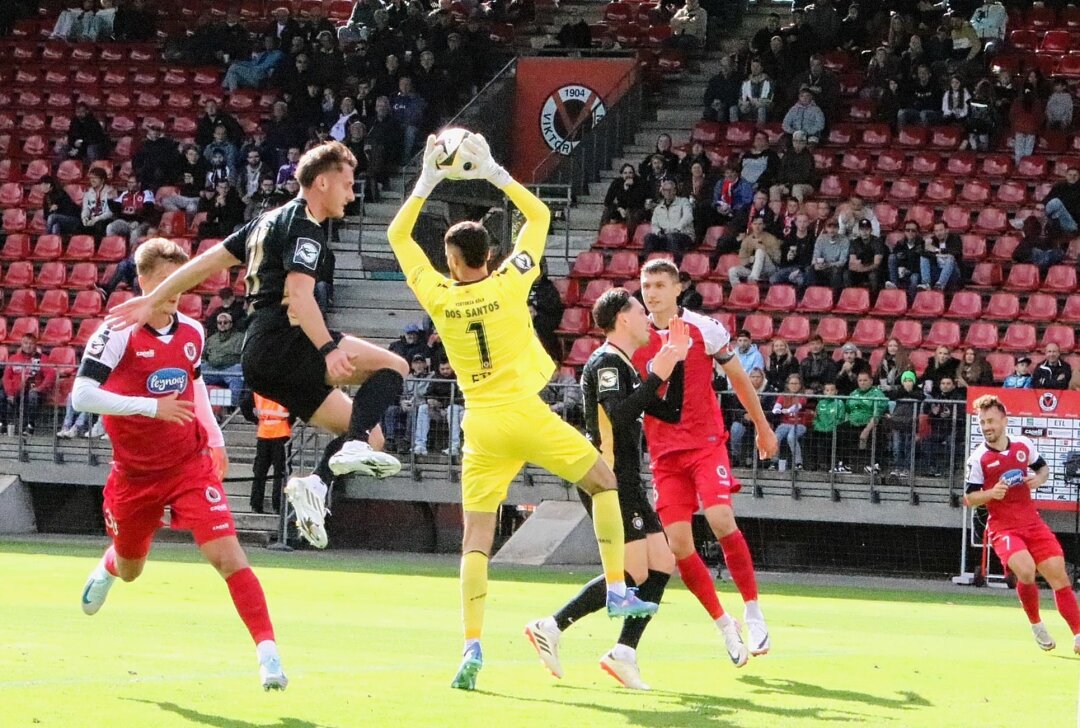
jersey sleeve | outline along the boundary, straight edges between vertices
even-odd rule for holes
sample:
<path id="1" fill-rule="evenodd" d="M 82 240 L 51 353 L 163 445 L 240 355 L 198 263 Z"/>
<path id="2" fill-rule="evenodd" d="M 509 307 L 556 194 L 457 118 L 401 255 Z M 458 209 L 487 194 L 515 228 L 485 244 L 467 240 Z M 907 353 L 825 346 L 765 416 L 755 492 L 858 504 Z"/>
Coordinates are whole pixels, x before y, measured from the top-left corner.
<path id="1" fill-rule="evenodd" d="M 286 273 L 297 272 L 316 278 L 327 245 L 325 232 L 322 227 L 298 214 L 291 223 L 282 251 L 282 264 Z"/>
<path id="2" fill-rule="evenodd" d="M 185 315 L 177 313 L 177 315 L 180 321 L 189 325 L 197 332 L 199 341 L 197 354 L 193 363 L 193 368 L 192 377 L 196 380 L 201 378 L 201 364 L 206 342 L 205 330 L 203 326 L 200 322 Z"/>
<path id="3" fill-rule="evenodd" d="M 1019 438 L 1026 449 L 1028 453 L 1028 461 L 1029 467 L 1033 472 L 1039 470 L 1048 464 L 1041 454 L 1038 450 L 1034 442 L 1029 438 L 1026 436 Z"/>
<path id="4" fill-rule="evenodd" d="M 424 199 L 413 196 L 406 200 L 387 229 L 387 236 L 391 249 L 398 261 L 408 284 L 422 306 L 429 314 L 441 306 L 443 297 L 450 283 L 448 279 L 437 272 L 426 255 L 417 242 L 413 239 L 412 232 L 424 203 Z"/>
<path id="5" fill-rule="evenodd" d="M 247 261 L 247 240 L 254 226 L 257 222 L 259 218 L 255 218 L 227 237 L 222 241 L 222 245 L 232 256 L 241 261 Z"/>
<path id="6" fill-rule="evenodd" d="M 731 337 L 725 326 L 715 319 L 692 312 L 684 312 L 683 319 L 694 325 L 700 332 L 705 348 L 706 353 L 711 357 L 730 348 Z"/>
<path id="7" fill-rule="evenodd" d="M 132 329 L 117 331 L 111 330 L 103 323 L 90 339 L 85 349 L 77 376 L 90 378 L 101 384 L 105 383 L 124 355 L 130 338 Z"/>
<path id="8" fill-rule="evenodd" d="M 982 489 L 985 483 L 985 475 L 982 466 L 982 455 L 983 451 L 980 447 L 969 458 L 967 464 L 966 485 L 965 489 L 968 493 Z"/>

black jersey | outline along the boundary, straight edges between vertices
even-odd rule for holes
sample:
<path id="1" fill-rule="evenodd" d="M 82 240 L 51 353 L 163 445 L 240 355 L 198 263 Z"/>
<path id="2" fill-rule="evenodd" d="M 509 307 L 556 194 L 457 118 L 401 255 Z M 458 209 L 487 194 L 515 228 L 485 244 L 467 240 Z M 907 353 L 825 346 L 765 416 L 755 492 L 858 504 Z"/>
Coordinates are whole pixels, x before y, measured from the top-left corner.
<path id="1" fill-rule="evenodd" d="M 669 423 L 679 422 L 683 397 L 683 365 L 678 363 L 670 379 L 666 396 L 662 398 L 657 392 L 664 383 L 656 374 L 651 374 L 643 383 L 628 357 L 614 345 L 606 342 L 592 354 L 583 369 L 581 380 L 587 437 L 600 451 L 604 460 L 614 472 L 620 487 L 640 487 L 642 419 L 643 412 Z"/>
<path id="2" fill-rule="evenodd" d="M 223 243 L 227 251 L 239 259 L 247 262 L 246 291 L 248 304 L 253 311 L 251 324 L 288 325 L 285 280 L 289 272 L 298 272 L 316 277 L 326 253 L 327 246 L 326 235 L 321 225 L 312 218 L 303 199 L 297 198 L 256 218 L 228 237 Z"/>

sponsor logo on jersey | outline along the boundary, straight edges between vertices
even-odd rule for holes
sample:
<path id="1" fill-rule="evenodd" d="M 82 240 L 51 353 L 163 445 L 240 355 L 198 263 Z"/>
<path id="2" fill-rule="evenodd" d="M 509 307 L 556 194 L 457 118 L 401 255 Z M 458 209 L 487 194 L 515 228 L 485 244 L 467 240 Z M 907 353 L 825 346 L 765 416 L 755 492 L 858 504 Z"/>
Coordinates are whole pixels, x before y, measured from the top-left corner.
<path id="1" fill-rule="evenodd" d="M 613 391 L 619 389 L 619 376 L 617 368 L 603 368 L 598 371 L 597 380 L 598 378 L 598 393 L 609 391 Z"/>
<path id="2" fill-rule="evenodd" d="M 147 389 L 151 394 L 162 395 L 174 392 L 181 393 L 187 389 L 188 375 L 185 370 L 177 368 L 164 368 L 156 371 L 149 376 L 146 383 Z"/>
<path id="3" fill-rule="evenodd" d="M 522 252 L 511 259 L 511 264 L 522 274 L 526 273 L 533 268 L 535 264 L 530 254 L 526 252 Z"/>
<path id="4" fill-rule="evenodd" d="M 218 504 L 222 499 L 222 494 L 215 486 L 207 486 L 205 490 L 205 496 L 207 501 L 212 504 Z"/>
<path id="5" fill-rule="evenodd" d="M 1044 392 L 1039 398 L 1039 406 L 1043 412 L 1051 412 L 1057 409 L 1058 403 L 1058 398 L 1053 392 Z"/>
<path id="6" fill-rule="evenodd" d="M 198 354 L 196 347 L 194 343 L 189 341 L 185 343 L 183 348 L 184 354 L 188 359 L 188 360 L 192 362 L 196 361 Z"/>
<path id="7" fill-rule="evenodd" d="M 987 465 L 988 468 L 992 468 L 996 467 L 1000 465 L 1000 461 L 996 460 Z"/>
<path id="8" fill-rule="evenodd" d="M 585 85 L 569 84 L 558 89 L 547 98 L 541 109 L 539 122 L 542 136 L 550 148 L 563 155 L 570 155 L 579 143 L 586 132 L 596 126 L 606 116 L 606 108 L 601 95 Z"/>
<path id="9" fill-rule="evenodd" d="M 148 350 L 136 350 L 136 356 L 140 358 L 151 358 L 155 357 L 155 351 L 152 349 Z"/>
<path id="10" fill-rule="evenodd" d="M 110 337 L 110 330 L 104 329 L 91 340 L 87 346 L 87 353 L 91 356 L 97 358 L 101 356 Z"/>
<path id="11" fill-rule="evenodd" d="M 293 262 L 304 266 L 312 270 L 316 269 L 319 256 L 321 252 L 321 243 L 309 238 L 302 237 L 297 239 Z"/>
<path id="12" fill-rule="evenodd" d="M 224 523 L 218 524 L 212 527 L 211 531 L 221 531 L 229 529 L 230 523 Z"/>

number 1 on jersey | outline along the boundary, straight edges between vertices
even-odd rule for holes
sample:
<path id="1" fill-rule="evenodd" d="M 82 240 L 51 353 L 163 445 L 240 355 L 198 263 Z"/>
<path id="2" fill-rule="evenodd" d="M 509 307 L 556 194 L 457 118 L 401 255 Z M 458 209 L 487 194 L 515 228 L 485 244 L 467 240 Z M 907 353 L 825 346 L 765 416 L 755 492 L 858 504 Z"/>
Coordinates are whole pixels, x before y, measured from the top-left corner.
<path id="1" fill-rule="evenodd" d="M 467 326 L 467 331 L 475 336 L 477 340 L 477 345 L 482 368 L 487 369 L 491 369 L 492 365 L 486 332 L 482 321 L 474 321 Z"/>

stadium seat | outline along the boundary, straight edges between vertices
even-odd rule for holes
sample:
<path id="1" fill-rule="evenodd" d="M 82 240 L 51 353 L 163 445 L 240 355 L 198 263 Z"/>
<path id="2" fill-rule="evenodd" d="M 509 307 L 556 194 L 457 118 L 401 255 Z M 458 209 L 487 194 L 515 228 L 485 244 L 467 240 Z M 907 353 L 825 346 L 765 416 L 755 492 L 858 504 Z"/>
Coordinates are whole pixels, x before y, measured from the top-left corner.
<path id="1" fill-rule="evenodd" d="M 56 288 L 64 287 L 67 272 L 64 264 L 59 261 L 50 261 L 43 264 L 39 270 L 35 280 L 35 287 L 42 290 L 46 290 Z"/>
<path id="2" fill-rule="evenodd" d="M 916 223 L 922 231 L 929 231 L 932 227 L 935 217 L 933 208 L 920 204 L 916 204 L 908 207 L 905 217 L 905 223 L 910 222 Z"/>
<path id="3" fill-rule="evenodd" d="M 1034 291 L 1039 288 L 1039 272 L 1038 267 L 1032 264 L 1014 264 L 1011 268 L 1007 277 L 1004 283 L 1005 290 L 1023 292 Z"/>
<path id="4" fill-rule="evenodd" d="M 977 160 L 974 152 L 964 152 L 955 152 L 946 156 L 945 163 L 944 174 L 955 177 L 966 178 L 976 177 Z"/>
<path id="5" fill-rule="evenodd" d="M 869 175 L 867 176 L 860 176 L 854 188 L 854 193 L 859 196 L 868 201 L 878 201 L 884 196 L 884 182 L 880 177 Z"/>
<path id="6" fill-rule="evenodd" d="M 979 321 L 971 324 L 968 328 L 964 341 L 964 345 L 982 351 L 991 351 L 997 348 L 998 342 L 998 329 L 996 324 L 984 321 Z"/>
<path id="7" fill-rule="evenodd" d="M 1047 30 L 1037 50 L 1037 54 L 1046 54 L 1056 57 L 1068 54 L 1071 44 L 1071 37 L 1068 30 Z M 1055 20 L 1053 17 L 1049 18 L 1046 25 L 1037 25 L 1033 18 L 1029 17 L 1029 23 L 1036 28 L 1053 26 Z M 1039 8 L 1039 10 L 1048 10 L 1052 16 L 1053 10 L 1046 8 Z M 1036 8 L 1031 8 L 1034 15 Z"/>
<path id="8" fill-rule="evenodd" d="M 1013 321 L 1020 315 L 1020 303 L 1019 299 L 1015 294 L 1007 292 L 994 292 L 991 296 L 983 314 L 984 318 L 996 321 Z"/>
<path id="9" fill-rule="evenodd" d="M 24 195 L 24 189 L 22 184 L 15 182 L 7 182 L 0 185 L 0 206 L 7 207 L 18 207 L 23 203 Z"/>
<path id="10" fill-rule="evenodd" d="M 806 288 L 797 309 L 801 313 L 826 313 L 832 310 L 833 306 L 833 292 L 830 287 L 822 286 L 811 286 Z M 845 289 L 845 293 L 848 290 L 866 290 L 864 289 Z M 866 308 L 863 312 L 869 308 L 869 303 L 867 299 Z M 1078 312 L 1080 312 L 1080 306 L 1078 306 Z"/>
<path id="11" fill-rule="evenodd" d="M 42 235 L 37 238 L 30 259 L 36 261 L 43 261 L 58 260 L 62 252 L 62 244 L 60 236 L 56 235 Z"/>
<path id="12" fill-rule="evenodd" d="M 644 237 L 651 232 L 651 225 L 647 224 L 639 224 L 635 229 L 633 234 L 627 246 L 630 250 L 642 250 L 644 247 Z"/>
<path id="13" fill-rule="evenodd" d="M 592 325 L 590 312 L 584 308 L 565 308 L 560 324 L 556 330 L 557 334 L 572 335 L 577 336 L 587 334 Z"/>
<path id="14" fill-rule="evenodd" d="M 887 202 L 879 202 L 873 206 L 875 215 L 878 219 L 881 230 L 886 231 L 894 230 L 898 226 L 899 220 L 899 209 L 894 205 Z"/>
<path id="15" fill-rule="evenodd" d="M 62 259 L 69 262 L 90 261 L 95 257 L 94 240 L 92 236 L 88 235 L 75 235 L 70 238 L 67 248 L 63 254 Z"/>
<path id="16" fill-rule="evenodd" d="M 101 241 L 94 259 L 99 262 L 115 262 L 117 263 L 125 258 L 127 254 L 127 241 L 121 236 L 106 236 Z"/>
<path id="17" fill-rule="evenodd" d="M 1036 330 L 1034 326 L 1026 323 L 1014 322 L 1008 327 L 999 347 L 1005 351 L 1021 353 L 1030 355 L 1035 349 L 1037 343 Z"/>
<path id="18" fill-rule="evenodd" d="M 881 150 L 876 159 L 873 170 L 880 174 L 891 176 L 898 176 L 904 173 L 906 165 L 906 156 L 901 150 L 885 148 Z"/>
<path id="19" fill-rule="evenodd" d="M 30 334 L 37 338 L 40 332 L 40 326 L 39 319 L 35 316 L 29 316 L 15 319 L 8 331 L 5 341 L 9 344 L 19 343 L 23 336 Z"/>
<path id="20" fill-rule="evenodd" d="M 68 275 L 64 284 L 66 288 L 77 290 L 93 288 L 97 285 L 97 268 L 95 263 L 84 261 L 73 265 Z"/>
<path id="21" fill-rule="evenodd" d="M 1042 290 L 1053 293 L 1072 293 L 1077 287 L 1077 275 L 1075 267 L 1068 265 L 1054 265 L 1049 268 L 1045 279 L 1042 285 Z"/>
<path id="22" fill-rule="evenodd" d="M 47 322 L 44 330 L 42 334 L 40 343 L 45 346 L 56 346 L 60 347 L 65 346 L 71 341 L 73 334 L 73 327 L 71 319 L 58 314 L 55 318 L 50 318 Z M 72 360 L 70 364 L 74 365 L 74 350 L 71 350 Z M 53 363 L 68 363 L 70 362 L 50 362 Z"/>
<path id="23" fill-rule="evenodd" d="M 700 252 L 692 252 L 685 255 L 680 266 L 680 271 L 689 275 L 693 281 L 701 281 L 709 276 L 711 269 L 708 256 Z"/>
<path id="24" fill-rule="evenodd" d="M 1057 75 L 1072 80 L 1080 79 L 1080 56 L 1073 54 L 1059 58 L 1056 71 Z"/>
<path id="25" fill-rule="evenodd" d="M 599 232 L 597 240 L 594 247 L 601 248 L 625 248 L 628 241 L 627 227 L 623 223 L 609 223 L 602 226 Z"/>
<path id="26" fill-rule="evenodd" d="M 966 133 L 962 127 L 949 125 L 950 126 L 939 126 L 931 127 L 930 132 L 929 144 L 931 148 L 946 150 L 955 150 L 966 137 Z"/>
<path id="27" fill-rule="evenodd" d="M 821 175 L 832 172 L 836 166 L 834 154 L 831 149 L 816 148 L 813 152 L 815 170 Z"/>
<path id="28" fill-rule="evenodd" d="M 1015 369 L 1014 362 L 1016 361 L 1012 355 L 998 351 L 987 353 L 986 360 L 992 370 L 994 380 L 1001 383 L 1008 376 L 1014 373 Z"/>
<path id="29" fill-rule="evenodd" d="M 729 269 L 738 266 L 738 255 L 734 253 L 721 255 L 718 260 L 717 265 L 710 277 L 713 279 L 725 282 L 729 281 L 728 273 Z"/>
<path id="30" fill-rule="evenodd" d="M 696 285 L 697 292 L 701 295 L 703 300 L 702 305 L 703 309 L 707 311 L 713 311 L 719 309 L 723 303 L 723 291 L 722 287 L 719 283 L 712 281 L 704 281 Z"/>
<path id="31" fill-rule="evenodd" d="M 945 346 L 951 349 L 956 348 L 960 343 L 961 339 L 960 328 L 959 324 L 953 321 L 946 321 L 940 320 L 932 323 L 931 327 L 924 340 L 924 346 L 931 348 L 935 348 L 941 346 Z"/>
<path id="32" fill-rule="evenodd" d="M 719 143 L 723 139 L 724 127 L 720 124 L 716 122 L 704 121 L 698 121 L 691 130 L 690 141 L 700 141 L 706 146 Z"/>
<path id="33" fill-rule="evenodd" d="M 760 292 L 757 284 L 749 283 L 740 283 L 732 288 L 728 296 L 727 303 L 728 308 L 734 310 L 753 310 L 759 307 L 760 299 Z"/>
<path id="34" fill-rule="evenodd" d="M 856 128 L 853 124 L 843 122 L 830 125 L 829 131 L 827 137 L 827 143 L 829 146 L 842 147 L 846 147 L 853 144 L 857 135 Z"/>
<path id="35" fill-rule="evenodd" d="M 818 191 L 818 196 L 825 199 L 835 199 L 844 198 L 849 195 L 849 185 L 839 175 L 831 174 L 823 177 L 820 183 Z"/>
<path id="36" fill-rule="evenodd" d="M 924 149 L 928 143 L 929 135 L 929 130 L 927 127 L 915 125 L 905 125 L 898 130 L 896 141 L 899 146 L 905 148 Z M 915 160 L 913 160 L 913 164 L 909 171 L 915 173 L 922 173 L 914 167 Z M 917 152 L 916 159 L 920 156 Z"/>
<path id="37" fill-rule="evenodd" d="M 606 279 L 597 279 L 589 281 L 579 299 L 579 305 L 590 309 L 604 292 L 614 287 L 613 281 Z M 205 293 L 211 293 L 221 289 L 222 286 L 218 286 L 211 290 L 201 289 Z"/>
<path id="38" fill-rule="evenodd" d="M 1055 296 L 1043 293 L 1036 293 L 1030 295 L 1019 318 L 1023 321 L 1038 323 L 1048 323 L 1054 321 L 1057 317 L 1057 301 Z"/>
<path id="39" fill-rule="evenodd" d="M 983 205 L 989 201 L 991 196 L 991 188 L 989 184 L 979 179 L 965 179 L 957 199 L 959 202 L 970 206 Z"/>
<path id="40" fill-rule="evenodd" d="M 848 339 L 848 326 L 846 320 L 842 318 L 832 316 L 828 316 L 823 318 L 819 321 L 816 332 L 826 344 L 836 346 L 846 343 Z"/>
<path id="41" fill-rule="evenodd" d="M 1012 256 L 1020 242 L 1018 237 L 1007 235 L 997 237 L 987 259 L 991 261 L 998 262 L 1007 263 L 1012 261 Z"/>
<path id="42" fill-rule="evenodd" d="M 937 152 L 921 151 L 916 151 L 908 170 L 909 174 L 925 177 L 936 176 L 941 168 L 941 157 Z"/>
<path id="43" fill-rule="evenodd" d="M 573 278 L 594 278 L 602 275 L 604 268 L 604 262 L 602 254 L 594 251 L 582 251 L 577 257 L 569 274 Z"/>
<path id="44" fill-rule="evenodd" d="M 759 307 L 759 310 L 771 312 L 790 313 L 796 310 L 796 292 L 794 286 L 788 285 L 773 285 L 768 288 L 765 298 Z"/>
<path id="45" fill-rule="evenodd" d="M 707 228 L 701 245 L 697 249 L 702 252 L 710 253 L 716 250 L 719 239 L 722 238 L 726 230 L 725 226 L 718 225 Z"/>
<path id="46" fill-rule="evenodd" d="M 848 118 L 855 122 L 870 122 L 876 117 L 878 110 L 878 102 L 871 100 L 860 99 L 853 101 L 849 109 L 849 113 Z M 870 129 L 864 129 L 862 144 L 867 145 L 865 137 Z M 879 132 L 875 130 L 875 135 Z"/>
<path id="47" fill-rule="evenodd" d="M 185 212 L 180 211 L 169 211 L 163 213 L 158 226 L 160 234 L 166 237 L 182 237 L 187 233 Z"/>
<path id="48" fill-rule="evenodd" d="M 599 339 L 587 337 L 583 337 L 575 340 L 571 347 L 570 351 L 563 362 L 565 365 L 574 367 L 583 366 L 588 360 L 591 355 L 603 342 Z"/>
<path id="49" fill-rule="evenodd" d="M 69 311 L 69 315 L 75 318 L 83 318 L 96 317 L 100 315 L 103 307 L 102 296 L 101 292 L 95 289 L 81 290 L 76 294 L 75 299 Z"/>
<path id="50" fill-rule="evenodd" d="M 32 289 L 16 289 L 11 292 L 4 310 L 4 315 L 11 317 L 26 316 L 34 315 L 37 313 L 38 301 L 36 291 Z"/>
<path id="51" fill-rule="evenodd" d="M 982 159 L 979 175 L 985 179 L 1003 179 L 1009 177 L 1013 174 L 1013 169 L 1012 160 L 1008 155 L 1002 154 L 987 154 Z"/>
<path id="52" fill-rule="evenodd" d="M 722 324 L 727 332 L 734 332 L 738 331 L 735 315 L 729 312 L 717 312 L 710 317 Z"/>
<path id="53" fill-rule="evenodd" d="M 87 318 L 80 322 L 75 335 L 71 342 L 72 345 L 80 347 L 85 346 L 98 328 L 102 325 L 102 320 L 98 318 Z"/>
<path id="54" fill-rule="evenodd" d="M 920 346 L 923 338 L 922 333 L 922 326 L 921 322 L 908 319 L 901 319 L 894 322 L 889 337 L 897 339 L 901 345 L 909 349 L 914 349 Z"/>
<path id="55" fill-rule="evenodd" d="M 1005 211 L 998 208 L 990 207 L 985 207 L 979 211 L 972 231 L 976 233 L 987 235 L 996 235 L 1000 234 L 1008 229 L 1008 221 Z M 969 182 L 964 189 L 972 185 Z"/>
<path id="56" fill-rule="evenodd" d="M 1014 176 L 1021 179 L 1038 181 L 1044 179 L 1048 176 L 1049 162 L 1047 157 L 1036 155 L 1022 157 L 1015 169 Z"/>
<path id="57" fill-rule="evenodd" d="M 962 237 L 962 258 L 965 262 L 974 263 L 980 262 L 987 256 L 986 241 L 983 236 L 971 234 L 964 234 Z M 954 229 L 950 225 L 946 222 L 947 227 Z"/>
<path id="58" fill-rule="evenodd" d="M 882 345 L 885 340 L 886 329 L 884 320 L 873 318 L 860 318 L 856 323 L 851 336 L 850 341 L 861 347 L 874 347 Z"/>
<path id="59" fill-rule="evenodd" d="M 72 334 L 70 329 L 71 321 L 67 319 L 62 319 L 58 321 L 66 322 L 68 327 L 65 339 L 63 332 L 63 324 L 56 326 L 54 331 L 50 334 L 50 321 L 42 333 L 42 343 L 46 343 L 47 338 L 53 348 L 43 360 L 47 363 L 58 367 L 58 375 L 62 377 L 73 375 L 78 364 L 78 359 L 75 348 L 65 345 L 70 341 Z"/>
<path id="60" fill-rule="evenodd" d="M 797 315 L 790 315 L 783 318 L 777 331 L 776 335 L 791 344 L 797 345 L 805 343 L 809 339 L 811 330 L 809 318 Z"/>
<path id="61" fill-rule="evenodd" d="M 1073 294 L 1067 298 L 1058 319 L 1059 323 L 1066 323 L 1074 325 L 1080 325 L 1080 294 Z"/>
<path id="62" fill-rule="evenodd" d="M 1073 351 L 1075 347 L 1075 329 L 1071 326 L 1055 324 L 1048 326 L 1044 332 L 1040 346 L 1040 348 L 1045 348 L 1048 344 L 1053 343 L 1057 344 L 1064 355 Z"/>
<path id="63" fill-rule="evenodd" d="M 754 313 L 748 315 L 743 319 L 742 328 L 749 332 L 753 341 L 761 341 L 773 338 L 774 329 L 772 316 L 765 314 Z"/>
<path id="64" fill-rule="evenodd" d="M 183 314 L 196 320 L 201 320 L 203 312 L 203 300 L 201 296 L 197 294 L 183 294 L 180 298 L 178 305 L 178 311 Z M 564 315 L 567 311 L 574 310 L 585 310 L 583 309 L 565 308 Z"/>
<path id="65" fill-rule="evenodd" d="M 849 149 L 843 153 L 840 164 L 840 168 L 851 172 L 862 173 L 866 173 L 870 166 L 870 154 L 864 150 L 856 149 Z"/>
<path id="66" fill-rule="evenodd" d="M 637 278 L 639 274 L 639 259 L 637 253 L 630 251 L 617 251 L 612 257 L 605 269 L 602 277 L 621 280 Z"/>
<path id="67" fill-rule="evenodd" d="M 1027 189 L 1025 183 L 1010 181 L 1005 181 L 1000 185 L 994 198 L 995 202 L 1005 205 L 1012 205 L 1016 206 L 1025 204 L 1027 201 Z"/>
<path id="68" fill-rule="evenodd" d="M 873 314 L 887 318 L 903 316 L 907 310 L 907 295 L 905 291 L 898 289 L 885 289 L 879 292 L 877 299 L 872 310 Z"/>
<path id="69" fill-rule="evenodd" d="M 934 319 L 941 318 L 945 312 L 945 302 L 944 295 L 941 291 L 933 290 L 919 290 L 915 296 L 911 306 L 908 311 L 908 315 L 914 318 L 927 318 Z"/>
<path id="70" fill-rule="evenodd" d="M 3 287 L 8 289 L 27 288 L 33 285 L 33 264 L 27 261 L 17 261 L 11 263 L 7 268 L 3 280 Z"/>
<path id="71" fill-rule="evenodd" d="M 1000 264 L 987 261 L 979 263 L 974 267 L 970 281 L 969 287 L 985 289 L 993 289 L 997 288 L 1001 285 L 1003 278 L 1002 269 Z"/>
<path id="72" fill-rule="evenodd" d="M 3 232 L 10 235 L 24 232 L 27 228 L 27 218 L 26 211 L 20 208 L 8 208 L 3 211 L 2 224 Z"/>
<path id="73" fill-rule="evenodd" d="M 918 180 L 908 177 L 902 177 L 893 181 L 888 194 L 888 200 L 894 204 L 901 205 L 914 202 L 918 199 L 919 193 L 919 185 Z"/>
<path id="74" fill-rule="evenodd" d="M 930 181 L 924 193 L 922 198 L 925 203 L 939 205 L 951 203 L 954 198 L 956 193 L 955 184 L 951 179 L 940 178 L 936 178 Z"/>

